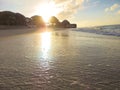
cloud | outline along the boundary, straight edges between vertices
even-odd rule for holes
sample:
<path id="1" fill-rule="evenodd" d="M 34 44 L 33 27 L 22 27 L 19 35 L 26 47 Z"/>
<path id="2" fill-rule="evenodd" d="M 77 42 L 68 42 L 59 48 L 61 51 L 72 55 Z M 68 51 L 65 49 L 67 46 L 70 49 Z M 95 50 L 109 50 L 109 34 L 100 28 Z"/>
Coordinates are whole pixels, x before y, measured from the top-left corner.
<path id="1" fill-rule="evenodd" d="M 69 0 L 53 0 L 56 4 L 60 4 L 65 2 Z"/>
<path id="2" fill-rule="evenodd" d="M 106 7 L 105 12 L 108 12 L 109 10 L 109 8 L 107 8 Z"/>
<path id="3" fill-rule="evenodd" d="M 84 8 L 85 9 L 94 8 L 99 6 L 100 5 L 100 1 L 95 0 L 97 1 L 93 1 L 91 2 L 90 0 L 86 0 L 86 4 Z"/>
<path id="4" fill-rule="evenodd" d="M 71 18 L 80 9 L 80 7 L 82 7 L 83 2 L 87 0 L 53 0 L 58 7 L 61 8 L 61 12 L 58 13 L 57 17 L 60 19 L 68 19 L 68 18 Z M 87 1 L 88 1 L 88 0 Z"/>
<path id="5" fill-rule="evenodd" d="M 116 13 L 120 14 L 120 10 Z"/>
<path id="6" fill-rule="evenodd" d="M 0 0 L 0 11 L 7 11 L 5 10 L 9 11 L 18 12 L 25 15 L 26 16 L 32 17 L 30 16 L 33 15 L 34 10 L 35 12 L 35 7 L 39 4 L 44 2 L 46 0 L 30 0 L 32 1 L 28 0 Z"/>
<path id="7" fill-rule="evenodd" d="M 116 4 L 112 5 L 112 6 L 105 9 L 106 12 L 110 11 L 114 11 L 116 9 L 120 7 L 119 4 Z"/>

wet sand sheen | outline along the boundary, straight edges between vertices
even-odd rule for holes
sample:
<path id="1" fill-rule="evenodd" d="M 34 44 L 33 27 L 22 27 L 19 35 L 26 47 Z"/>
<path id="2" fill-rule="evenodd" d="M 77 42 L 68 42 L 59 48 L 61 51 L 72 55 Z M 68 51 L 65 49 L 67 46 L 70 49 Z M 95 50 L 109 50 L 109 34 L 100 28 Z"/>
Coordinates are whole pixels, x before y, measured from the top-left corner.
<path id="1" fill-rule="evenodd" d="M 0 90 L 38 90 L 42 89 L 47 90 L 102 90 L 119 90 L 120 80 L 119 81 L 120 74 L 119 76 L 120 71 L 119 66 L 120 60 L 120 38 L 118 37 L 107 36 L 94 34 L 85 33 L 73 31 L 57 31 L 51 32 L 46 34 L 38 31 L 34 32 L 34 30 L 28 31 L 20 31 L 24 33 L 19 33 L 15 30 L 11 30 L 11 32 L 5 31 L 0 30 L 0 43 Z M 49 41 L 45 42 L 46 38 Z"/>

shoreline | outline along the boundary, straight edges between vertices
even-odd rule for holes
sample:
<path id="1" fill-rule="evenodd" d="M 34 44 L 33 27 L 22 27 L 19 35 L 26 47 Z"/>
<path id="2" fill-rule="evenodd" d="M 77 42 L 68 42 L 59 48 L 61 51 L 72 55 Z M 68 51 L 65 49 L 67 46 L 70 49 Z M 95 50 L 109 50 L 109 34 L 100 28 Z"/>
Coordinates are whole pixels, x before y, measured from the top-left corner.
<path id="1" fill-rule="evenodd" d="M 20 29 L 29 28 L 31 27 L 20 25 L 18 25 L 14 26 L 16 25 L 11 26 L 7 25 L 0 25 L 0 30 L 4 30 L 13 29 Z"/>

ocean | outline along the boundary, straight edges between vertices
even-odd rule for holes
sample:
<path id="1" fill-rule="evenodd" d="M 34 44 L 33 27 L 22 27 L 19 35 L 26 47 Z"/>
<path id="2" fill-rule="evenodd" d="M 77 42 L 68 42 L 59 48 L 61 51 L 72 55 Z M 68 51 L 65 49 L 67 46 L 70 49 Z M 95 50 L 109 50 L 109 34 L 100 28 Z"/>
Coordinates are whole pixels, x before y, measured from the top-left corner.
<path id="1" fill-rule="evenodd" d="M 99 34 L 106 35 L 119 36 L 120 36 L 120 25 L 107 25 L 105 26 L 100 26 L 90 27 L 82 28 L 72 29 L 76 31 L 86 32 Z"/>

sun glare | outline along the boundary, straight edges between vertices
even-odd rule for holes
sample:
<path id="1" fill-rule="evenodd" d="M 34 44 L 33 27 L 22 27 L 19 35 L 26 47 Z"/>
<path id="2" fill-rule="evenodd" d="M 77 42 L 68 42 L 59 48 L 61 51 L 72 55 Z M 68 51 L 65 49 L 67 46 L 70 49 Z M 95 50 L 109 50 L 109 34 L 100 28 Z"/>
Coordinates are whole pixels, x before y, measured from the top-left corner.
<path id="1" fill-rule="evenodd" d="M 43 32 L 41 35 L 42 42 L 42 46 L 43 52 L 47 52 L 50 47 L 51 37 L 51 33 L 49 32 Z"/>
<path id="2" fill-rule="evenodd" d="M 48 21 L 51 16 L 55 16 L 60 12 L 60 8 L 56 7 L 55 3 L 45 3 L 38 5 L 38 7 L 36 9 L 36 13 L 41 16 L 42 16 L 45 22 L 49 22 Z"/>

